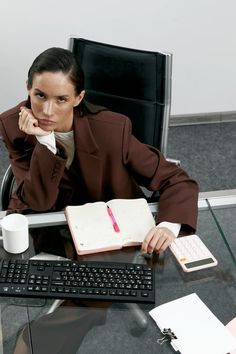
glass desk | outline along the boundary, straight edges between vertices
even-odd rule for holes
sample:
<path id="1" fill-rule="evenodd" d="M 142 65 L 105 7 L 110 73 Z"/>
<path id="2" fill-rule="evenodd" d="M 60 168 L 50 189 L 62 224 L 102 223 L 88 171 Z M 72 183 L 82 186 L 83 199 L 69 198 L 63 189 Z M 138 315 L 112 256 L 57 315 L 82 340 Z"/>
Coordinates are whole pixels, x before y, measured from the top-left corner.
<path id="1" fill-rule="evenodd" d="M 214 217 L 219 229 L 220 229 L 222 236 L 228 249 L 231 254 L 231 255 L 236 265 L 236 222 L 235 224 L 236 216 L 236 198 L 235 196 L 235 200 L 232 200 L 232 204 L 226 205 L 221 205 L 218 203 L 211 203 L 210 206 L 211 209 Z"/>
<path id="2" fill-rule="evenodd" d="M 191 273 L 184 273 L 169 250 L 159 257 L 157 256 L 147 262 L 156 268 L 156 304 L 139 304 L 137 308 L 133 304 L 80 301 L 76 303 L 66 301 L 61 303 L 59 307 L 53 308 L 55 304 L 54 300 L 15 298 L 2 297 L 0 301 L 1 309 L 1 330 L 2 336 L 0 352 L 5 354 L 16 353 L 52 354 L 56 353 L 65 354 L 75 353 L 79 354 L 102 353 L 174 353 L 173 349 L 167 342 L 159 346 L 157 339 L 163 337 L 159 329 L 148 313 L 153 308 L 161 304 L 195 292 L 219 319 L 222 323 L 227 324 L 236 314 L 236 263 L 224 239 L 225 234 L 233 236 L 228 241 L 230 249 L 236 249 L 233 226 L 236 215 L 236 206 L 227 203 L 224 207 L 215 207 L 209 199 L 200 198 L 199 203 L 199 212 L 197 233 L 209 248 L 218 261 L 218 266 Z M 0 252 L 1 258 L 28 258 L 41 250 L 51 253 L 59 239 L 58 231 L 66 228 L 64 217 L 62 213 L 29 216 L 32 237 L 30 241 L 30 248 L 24 254 L 15 256 L 7 254 L 1 247 Z M 86 256 L 79 258 L 85 260 L 108 260 L 146 263 L 145 259 L 139 256 L 138 248 L 127 248 L 120 251 L 115 251 Z M 64 236 L 63 243 L 69 244 L 68 238 Z M 73 247 L 68 249 L 73 258 Z M 39 243 L 40 237 L 34 235 L 44 234 Z M 57 254 L 61 252 L 62 248 L 58 247 Z M 44 243 L 45 233 L 48 242 Z M 147 326 L 144 325 L 143 319 L 147 321 Z M 33 237 L 38 241 L 33 243 Z"/>

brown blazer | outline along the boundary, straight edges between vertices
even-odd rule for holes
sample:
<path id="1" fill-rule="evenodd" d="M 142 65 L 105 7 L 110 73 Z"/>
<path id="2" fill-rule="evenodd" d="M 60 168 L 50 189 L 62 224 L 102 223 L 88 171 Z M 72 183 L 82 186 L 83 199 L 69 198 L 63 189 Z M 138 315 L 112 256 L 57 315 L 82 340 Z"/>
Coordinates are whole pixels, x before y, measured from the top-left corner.
<path id="1" fill-rule="evenodd" d="M 140 185 L 153 191 L 158 190 L 160 194 L 159 209 L 157 222 L 166 221 L 180 223 L 192 231 L 196 230 L 198 189 L 197 183 L 193 180 L 179 167 L 172 163 L 166 161 L 162 154 L 155 148 L 142 144 L 132 135 L 130 119 L 120 114 L 108 111 L 102 111 L 96 114 L 90 114 L 80 117 L 78 113 L 74 112 L 74 128 L 75 154 L 73 162 L 69 170 L 66 169 L 66 154 L 63 148 L 58 144 L 58 153 L 55 155 L 44 146 L 38 142 L 35 136 L 30 136 L 19 130 L 18 125 L 19 108 L 26 103 L 22 102 L 17 106 L 0 115 L 0 130 L 9 154 L 13 171 L 17 182 L 17 190 L 10 202 L 9 209 L 16 209 L 29 208 L 36 211 L 62 210 L 67 204 L 79 204 L 102 200 L 106 201 L 113 198 L 134 198 L 143 196 Z"/>

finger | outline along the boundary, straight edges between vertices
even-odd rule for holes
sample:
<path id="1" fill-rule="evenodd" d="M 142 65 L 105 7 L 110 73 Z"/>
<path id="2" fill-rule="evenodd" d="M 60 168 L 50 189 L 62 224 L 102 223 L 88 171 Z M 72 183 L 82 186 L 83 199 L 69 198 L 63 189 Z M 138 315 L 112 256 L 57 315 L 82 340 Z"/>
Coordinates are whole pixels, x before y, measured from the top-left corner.
<path id="1" fill-rule="evenodd" d="M 162 245 L 165 241 L 168 236 L 167 235 L 162 229 L 158 229 L 156 233 L 156 242 L 154 246 L 155 250 L 159 250 L 160 249 Z"/>
<path id="2" fill-rule="evenodd" d="M 18 124 L 20 131 L 22 127 L 22 112 L 19 112 L 19 117 Z"/>
<path id="3" fill-rule="evenodd" d="M 26 110 L 21 110 L 19 113 L 19 121 L 21 125 L 22 126 L 23 126 L 28 115 L 28 112 L 24 111 Z"/>
<path id="4" fill-rule="evenodd" d="M 22 109 L 20 113 L 19 114 L 19 126 L 20 130 L 21 130 L 28 134 L 35 134 L 34 129 L 35 131 L 35 126 L 38 126 L 38 122 L 37 120 L 32 114 L 29 110 Z"/>
<path id="5" fill-rule="evenodd" d="M 147 246 L 147 252 L 152 254 L 155 249 L 156 245 L 159 241 L 159 239 L 161 236 L 161 231 L 157 232 L 157 231 L 155 228 L 153 235 L 153 236 L 149 241 L 148 245 Z"/>
<path id="6" fill-rule="evenodd" d="M 19 114 L 19 119 L 18 123 L 20 130 L 22 130 L 23 132 L 24 129 L 26 116 L 25 113 L 21 112 Z"/>
<path id="7" fill-rule="evenodd" d="M 31 113 L 32 115 L 32 110 L 26 107 L 26 106 L 22 106 L 21 105 L 20 110 L 23 114 L 23 112 L 27 113 Z"/>
<path id="8" fill-rule="evenodd" d="M 164 239 L 162 244 L 161 245 L 158 249 L 156 249 L 154 250 L 158 253 L 161 253 L 167 249 L 167 248 L 170 244 L 171 243 L 169 239 L 167 238 L 168 239 Z"/>
<path id="9" fill-rule="evenodd" d="M 41 136 L 45 136 L 51 134 L 51 131 L 46 131 L 39 127 L 34 127 L 34 135 Z"/>
<path id="10" fill-rule="evenodd" d="M 155 249 L 156 251 L 161 252 L 167 248 L 171 243 L 174 239 L 175 237 L 173 233 L 173 232 L 168 229 L 164 228 L 164 229 L 161 228 L 158 230 L 160 234 L 159 235 L 158 241 L 157 241 Z"/>
<path id="11" fill-rule="evenodd" d="M 148 246 L 155 233 L 155 228 L 152 228 L 148 233 L 143 241 L 141 250 L 143 253 L 147 253 L 148 251 Z"/>
<path id="12" fill-rule="evenodd" d="M 33 133 L 34 123 L 35 125 L 36 120 L 32 115 L 28 114 L 26 117 L 25 122 L 25 130 L 30 133 Z"/>
<path id="13" fill-rule="evenodd" d="M 30 131 L 28 131 L 29 127 L 29 120 L 28 113 L 24 112 L 22 112 L 22 114 L 20 118 L 20 122 L 21 130 L 27 133 Z"/>
<path id="14" fill-rule="evenodd" d="M 147 243 L 145 244 L 146 248 L 145 247 L 146 252 L 151 253 L 156 250 L 157 252 L 162 246 L 162 245 L 165 241 L 165 240 L 168 236 L 168 234 L 165 234 L 165 229 L 157 229 L 156 228 L 152 229 L 153 233 L 152 232 L 152 237 L 147 237 L 146 239 Z M 150 234 L 147 235 L 150 236 Z"/>

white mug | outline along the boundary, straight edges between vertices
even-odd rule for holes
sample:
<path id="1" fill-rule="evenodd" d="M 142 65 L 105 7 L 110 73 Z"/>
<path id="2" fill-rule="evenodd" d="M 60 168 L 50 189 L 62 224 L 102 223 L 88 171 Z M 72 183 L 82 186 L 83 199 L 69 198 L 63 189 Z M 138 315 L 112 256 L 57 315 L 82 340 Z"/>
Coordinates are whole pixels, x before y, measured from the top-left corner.
<path id="1" fill-rule="evenodd" d="M 14 213 L 6 216 L 2 219 L 1 224 L 2 228 L 3 246 L 7 252 L 16 254 L 24 252 L 29 246 L 29 241 L 28 220 L 25 215 Z"/>

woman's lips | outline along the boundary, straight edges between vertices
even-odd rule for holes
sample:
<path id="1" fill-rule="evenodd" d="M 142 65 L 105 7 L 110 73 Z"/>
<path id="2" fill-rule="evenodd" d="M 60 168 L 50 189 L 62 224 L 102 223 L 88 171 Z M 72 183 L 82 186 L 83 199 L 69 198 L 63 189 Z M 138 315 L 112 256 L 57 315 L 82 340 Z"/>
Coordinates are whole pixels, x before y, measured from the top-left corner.
<path id="1" fill-rule="evenodd" d="M 50 125 L 54 124 L 54 122 L 50 120 L 45 119 L 41 119 L 37 122 L 39 122 L 39 125 Z"/>

